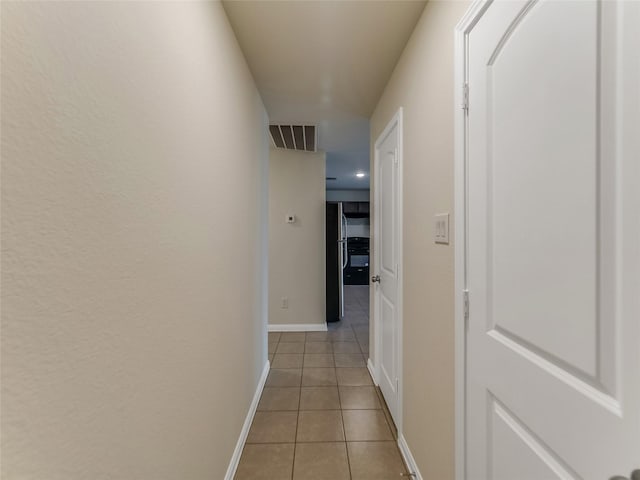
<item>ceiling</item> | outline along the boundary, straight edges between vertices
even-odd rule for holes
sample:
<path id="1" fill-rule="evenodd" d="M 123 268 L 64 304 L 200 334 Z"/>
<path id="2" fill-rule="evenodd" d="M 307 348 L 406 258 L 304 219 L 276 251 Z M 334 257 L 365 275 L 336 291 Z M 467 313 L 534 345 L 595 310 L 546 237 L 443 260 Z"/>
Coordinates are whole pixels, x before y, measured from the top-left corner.
<path id="1" fill-rule="evenodd" d="M 265 104 L 271 124 L 316 124 L 318 128 L 318 148 L 327 153 L 327 177 L 338 177 L 326 184 L 329 189 L 368 189 L 369 165 L 369 119 L 401 53 L 420 16 L 426 2 L 397 0 L 318 0 L 314 1 L 294 0 L 226 0 L 223 4 Z M 358 170 L 368 174 L 361 179 L 355 176 Z"/>

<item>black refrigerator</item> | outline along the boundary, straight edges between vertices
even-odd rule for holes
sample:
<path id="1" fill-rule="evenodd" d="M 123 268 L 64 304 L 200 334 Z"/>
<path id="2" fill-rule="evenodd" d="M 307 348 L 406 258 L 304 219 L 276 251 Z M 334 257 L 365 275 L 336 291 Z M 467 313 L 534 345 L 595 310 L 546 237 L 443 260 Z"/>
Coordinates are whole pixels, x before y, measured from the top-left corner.
<path id="1" fill-rule="evenodd" d="M 336 322 L 341 320 L 344 315 L 344 270 L 347 260 L 347 243 L 346 218 L 343 213 L 342 203 L 326 202 L 326 318 L 327 322 Z"/>

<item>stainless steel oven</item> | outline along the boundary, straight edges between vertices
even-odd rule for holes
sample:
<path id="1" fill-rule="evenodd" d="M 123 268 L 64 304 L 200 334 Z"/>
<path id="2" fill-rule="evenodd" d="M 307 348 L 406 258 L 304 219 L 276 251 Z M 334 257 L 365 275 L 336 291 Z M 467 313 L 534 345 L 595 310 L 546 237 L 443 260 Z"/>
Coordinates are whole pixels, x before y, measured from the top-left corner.
<path id="1" fill-rule="evenodd" d="M 349 237 L 347 240 L 347 259 L 344 271 L 344 285 L 368 285 L 369 269 L 369 238 L 365 237 Z"/>

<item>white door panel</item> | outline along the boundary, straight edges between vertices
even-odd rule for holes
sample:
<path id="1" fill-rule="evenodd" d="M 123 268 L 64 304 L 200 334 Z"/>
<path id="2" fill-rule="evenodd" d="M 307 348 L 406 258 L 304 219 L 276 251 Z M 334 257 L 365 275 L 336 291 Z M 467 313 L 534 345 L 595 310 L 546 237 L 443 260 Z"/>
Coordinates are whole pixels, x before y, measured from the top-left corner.
<path id="1" fill-rule="evenodd" d="M 638 278 L 640 267 L 638 248 L 638 197 L 624 183 L 632 173 L 639 188 L 637 142 L 624 136 L 630 120 L 640 132 L 638 108 L 625 102 L 626 83 L 640 85 L 637 67 L 623 65 L 624 49 L 636 47 L 621 33 L 640 19 L 638 2 L 542 1 L 492 3 L 469 34 L 468 55 L 469 110 L 468 115 L 468 287 L 471 301 L 467 345 L 467 479 L 605 479 L 640 467 L 640 334 Z"/>
<path id="2" fill-rule="evenodd" d="M 396 380 L 397 376 L 396 363 L 397 354 L 396 349 L 396 313 L 395 308 L 391 301 L 381 291 L 380 296 L 380 307 L 381 330 L 382 342 L 380 354 L 381 384 L 385 385 L 385 390 L 396 396 Z"/>
<path id="3" fill-rule="evenodd" d="M 487 287 L 492 298 L 500 297 L 500 301 L 489 301 L 493 326 L 512 336 L 524 339 L 544 354 L 555 357 L 590 375 L 596 373 L 596 358 L 593 346 L 596 340 L 596 235 L 597 150 L 595 117 L 597 77 L 596 72 L 597 3 L 585 2 L 544 2 L 535 4 L 506 27 L 507 35 L 500 39 L 495 50 L 487 49 L 488 63 L 480 75 L 486 75 L 487 201 L 487 244 L 489 258 Z M 541 37 L 538 33 L 549 30 L 568 33 Z M 572 23 L 568 32 L 564 24 L 569 18 Z M 567 185 L 571 185 L 571 195 L 567 195 Z"/>
<path id="4" fill-rule="evenodd" d="M 380 202 L 380 233 L 382 237 L 380 245 L 381 251 L 381 256 L 380 269 L 385 271 L 389 275 L 395 276 L 396 261 L 395 240 L 395 195 L 395 185 L 396 181 L 395 174 L 396 167 L 395 165 L 396 151 L 394 146 L 388 139 L 382 147 L 387 149 L 381 151 L 380 174 L 380 189 L 381 193 Z"/>
<path id="5" fill-rule="evenodd" d="M 545 447 L 544 443 L 528 430 L 526 426 L 494 398 L 490 398 L 490 427 L 491 431 L 490 442 L 488 446 L 492 478 L 501 479 L 535 480 L 554 479 L 575 479 L 579 477 L 560 461 Z"/>

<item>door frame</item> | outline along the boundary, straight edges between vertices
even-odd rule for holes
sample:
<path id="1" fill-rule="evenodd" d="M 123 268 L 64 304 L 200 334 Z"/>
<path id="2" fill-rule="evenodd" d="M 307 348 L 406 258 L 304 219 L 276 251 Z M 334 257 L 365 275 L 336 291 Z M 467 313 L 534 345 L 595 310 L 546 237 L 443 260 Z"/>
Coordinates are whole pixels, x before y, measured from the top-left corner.
<path id="1" fill-rule="evenodd" d="M 454 389 L 455 403 L 454 458 L 455 480 L 466 480 L 466 388 L 467 334 L 465 314 L 465 292 L 467 288 L 468 222 L 468 212 L 467 141 L 468 137 L 467 111 L 465 107 L 466 85 L 468 77 L 468 37 L 470 32 L 494 0 L 474 0 L 454 29 L 454 223 L 454 257 L 455 261 L 454 274 L 455 291 L 454 296 L 455 309 L 454 318 L 454 341 L 455 357 L 454 361 L 455 381 Z"/>
<path id="2" fill-rule="evenodd" d="M 379 150 L 381 145 L 393 128 L 397 126 L 397 203 L 397 248 L 398 262 L 397 273 L 398 277 L 397 290 L 397 337 L 396 341 L 398 385 L 397 412 L 396 426 L 399 440 L 402 436 L 403 426 L 403 326 L 403 206 L 403 107 L 399 107 L 374 144 L 373 193 L 373 268 L 369 273 L 375 275 L 380 261 L 379 241 L 380 235 L 379 231 L 380 225 L 379 217 L 380 191 L 379 177 L 377 173 L 379 164 Z M 378 385 L 380 374 L 381 331 L 379 327 L 379 317 L 378 306 L 375 289 L 372 293 L 371 323 L 373 327 L 374 340 L 373 363 L 374 382 Z"/>

